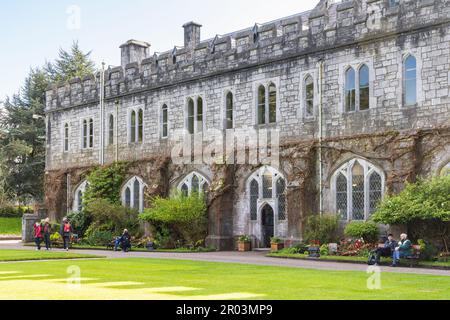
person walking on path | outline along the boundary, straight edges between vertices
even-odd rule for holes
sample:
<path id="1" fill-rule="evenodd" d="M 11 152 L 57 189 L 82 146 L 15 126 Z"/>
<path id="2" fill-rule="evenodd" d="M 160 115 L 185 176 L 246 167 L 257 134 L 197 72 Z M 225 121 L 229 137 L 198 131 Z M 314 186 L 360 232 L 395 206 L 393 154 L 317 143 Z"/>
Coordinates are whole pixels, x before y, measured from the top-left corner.
<path id="1" fill-rule="evenodd" d="M 49 250 L 51 250 L 51 239 L 52 227 L 50 223 L 50 219 L 48 217 L 44 222 L 43 232 L 44 234 L 44 239 L 47 252 Z"/>
<path id="2" fill-rule="evenodd" d="M 34 237 L 37 251 L 41 250 L 42 234 L 42 227 L 41 223 L 37 222 L 36 222 L 34 226 Z"/>
<path id="3" fill-rule="evenodd" d="M 70 241 L 71 235 L 73 230 L 69 220 L 67 219 L 69 218 L 64 218 L 61 226 L 60 233 L 63 239 L 64 245 L 64 250 L 69 251 Z"/>

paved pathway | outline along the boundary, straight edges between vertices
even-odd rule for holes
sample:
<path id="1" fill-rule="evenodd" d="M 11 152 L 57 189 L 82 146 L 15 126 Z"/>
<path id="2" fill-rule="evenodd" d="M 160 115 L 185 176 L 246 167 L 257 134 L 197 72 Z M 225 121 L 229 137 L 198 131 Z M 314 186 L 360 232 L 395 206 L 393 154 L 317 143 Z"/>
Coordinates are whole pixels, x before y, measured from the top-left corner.
<path id="1" fill-rule="evenodd" d="M 337 271 L 358 271 L 367 272 L 367 265 L 355 264 L 332 262 L 316 261 L 286 259 L 270 258 L 265 256 L 266 252 L 249 252 L 245 253 L 233 252 L 192 253 L 158 253 L 136 252 L 126 253 L 109 251 L 87 250 L 71 250 L 71 252 L 85 254 L 101 255 L 111 259 L 132 258 L 167 259 L 178 260 L 188 260 L 214 262 L 231 263 L 271 266 L 288 267 L 322 270 Z M 450 271 L 446 270 L 438 270 L 414 268 L 399 268 L 381 267 L 382 272 L 410 274 L 439 275 L 450 276 Z M 4 243 L 0 241 L 0 249 L 35 250 L 31 247 L 24 247 L 19 243 L 15 242 L 11 243 Z"/>

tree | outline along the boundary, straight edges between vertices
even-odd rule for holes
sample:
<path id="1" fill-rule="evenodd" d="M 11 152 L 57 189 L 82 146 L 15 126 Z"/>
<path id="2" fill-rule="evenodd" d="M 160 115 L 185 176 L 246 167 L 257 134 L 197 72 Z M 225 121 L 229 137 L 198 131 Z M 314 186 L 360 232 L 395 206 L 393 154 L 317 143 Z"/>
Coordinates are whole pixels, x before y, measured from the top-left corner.
<path id="1" fill-rule="evenodd" d="M 381 203 L 377 211 L 373 216 L 373 221 L 381 223 L 395 225 L 402 224 L 407 225 L 411 228 L 422 223 L 436 225 L 445 247 L 448 253 L 447 237 L 450 220 L 450 176 L 447 175 L 426 180 L 422 179 L 413 184 L 407 184 L 405 189 L 399 194 L 386 197 Z"/>
<path id="2" fill-rule="evenodd" d="M 5 192 L 13 197 L 15 201 L 26 202 L 33 200 L 43 200 L 43 181 L 45 166 L 45 141 L 46 125 L 44 120 L 45 112 L 45 96 L 48 85 L 55 81 L 64 81 L 76 76 L 80 77 L 94 73 L 94 63 L 89 59 L 90 53 L 84 54 L 79 48 L 78 43 L 75 41 L 70 51 L 60 50 L 59 57 L 54 63 L 47 63 L 43 68 L 32 68 L 19 92 L 11 97 L 7 97 L 4 106 L 4 113 L 0 118 L 0 147 L 1 153 L 4 158 L 4 164 L 1 178 L 5 181 L 6 188 Z"/>

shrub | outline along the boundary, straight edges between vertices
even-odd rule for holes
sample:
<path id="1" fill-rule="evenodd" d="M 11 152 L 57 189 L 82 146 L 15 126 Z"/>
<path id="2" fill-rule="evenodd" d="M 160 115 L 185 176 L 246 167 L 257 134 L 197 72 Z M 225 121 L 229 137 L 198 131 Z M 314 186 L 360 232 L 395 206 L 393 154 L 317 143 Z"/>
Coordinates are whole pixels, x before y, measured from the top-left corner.
<path id="1" fill-rule="evenodd" d="M 31 208 L 23 207 L 19 207 L 7 206 L 5 207 L 1 207 L 0 210 L 0 217 L 7 218 L 20 218 L 24 215 L 22 214 L 33 212 L 29 209 Z"/>
<path id="2" fill-rule="evenodd" d="M 247 243 L 251 242 L 251 237 L 247 235 L 243 235 L 239 237 L 238 241 L 241 243 Z"/>
<path id="3" fill-rule="evenodd" d="M 284 243 L 285 242 L 281 239 L 277 237 L 272 237 L 271 240 L 271 244 L 276 244 L 276 245 Z"/>
<path id="4" fill-rule="evenodd" d="M 328 256 L 329 254 L 329 249 L 328 244 L 323 244 L 320 248 L 320 255 L 323 256 Z"/>
<path id="5" fill-rule="evenodd" d="M 86 245 L 95 246 L 102 246 L 112 241 L 114 237 L 114 235 L 109 231 L 105 231 L 93 230 L 82 242 L 88 244 Z"/>
<path id="6" fill-rule="evenodd" d="M 356 239 L 363 239 L 367 243 L 377 243 L 379 236 L 379 230 L 376 224 L 372 222 L 358 222 L 354 221 L 347 225 L 344 231 L 345 235 Z"/>
<path id="7" fill-rule="evenodd" d="M 50 241 L 53 243 L 61 241 L 62 239 L 61 234 L 60 236 L 59 232 L 54 232 L 50 237 Z"/>
<path id="8" fill-rule="evenodd" d="M 176 191 L 168 199 L 157 197 L 152 200 L 151 207 L 147 209 L 139 216 L 142 220 L 150 223 L 158 228 L 168 228 L 173 238 L 177 239 L 176 247 L 185 245 L 194 247 L 200 241 L 204 241 L 207 235 L 208 219 L 206 212 L 206 202 L 203 195 L 194 193 L 188 196 L 183 195 L 180 191 Z"/>
<path id="9" fill-rule="evenodd" d="M 75 234 L 78 234 L 79 237 L 83 237 L 86 231 L 89 227 L 91 223 L 91 218 L 85 211 L 81 211 L 79 212 L 72 212 L 68 214 L 68 218 L 70 221 L 72 225 Z"/>
<path id="10" fill-rule="evenodd" d="M 140 225 L 137 211 L 133 209 L 123 207 L 122 205 L 112 204 L 107 200 L 103 199 L 97 199 L 86 204 L 85 211 L 90 217 L 92 223 L 86 230 L 85 234 L 91 233 L 95 230 L 108 231 L 118 235 L 122 233 L 124 229 L 128 229 L 131 235 L 136 237 L 140 237 Z"/>
<path id="11" fill-rule="evenodd" d="M 421 252 L 420 250 L 421 259 L 428 261 L 432 261 L 436 259 L 439 254 L 439 251 L 435 246 L 428 242 L 421 239 L 419 241 L 418 239 L 418 244 L 420 247 Z"/>
<path id="12" fill-rule="evenodd" d="M 331 243 L 337 241 L 338 233 L 338 217 L 334 215 L 322 215 L 324 216 L 316 215 L 312 215 L 306 219 L 304 240 L 309 243 L 315 240 L 320 241 L 320 243 Z"/>

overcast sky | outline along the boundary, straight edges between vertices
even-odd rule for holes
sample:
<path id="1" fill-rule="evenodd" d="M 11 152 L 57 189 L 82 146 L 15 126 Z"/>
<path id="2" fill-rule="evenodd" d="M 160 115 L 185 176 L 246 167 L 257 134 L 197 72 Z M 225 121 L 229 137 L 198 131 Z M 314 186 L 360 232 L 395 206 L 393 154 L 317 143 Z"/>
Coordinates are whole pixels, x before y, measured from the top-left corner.
<path id="1" fill-rule="evenodd" d="M 253 26 L 255 22 L 262 23 L 312 9 L 319 0 L 228 0 L 224 1 L 204 0 L 97 0 L 93 1 L 83 0 L 20 0 L 20 1 L 0 1 L 0 102 L 6 96 L 17 92 L 30 68 L 42 65 L 46 60 L 51 61 L 56 57 L 59 48 L 69 48 L 73 40 L 78 40 L 82 49 L 86 51 L 92 50 L 92 57 L 99 66 L 103 59 L 108 65 L 120 65 L 120 45 L 130 39 L 142 40 L 151 43 L 151 52 L 171 50 L 176 45 L 183 45 L 183 31 L 181 26 L 186 22 L 193 20 L 202 24 L 202 39 L 212 38 L 217 34 L 224 34 Z"/>

